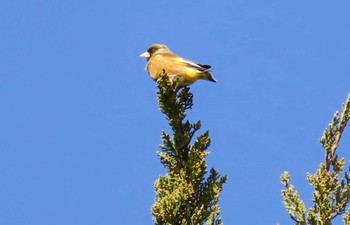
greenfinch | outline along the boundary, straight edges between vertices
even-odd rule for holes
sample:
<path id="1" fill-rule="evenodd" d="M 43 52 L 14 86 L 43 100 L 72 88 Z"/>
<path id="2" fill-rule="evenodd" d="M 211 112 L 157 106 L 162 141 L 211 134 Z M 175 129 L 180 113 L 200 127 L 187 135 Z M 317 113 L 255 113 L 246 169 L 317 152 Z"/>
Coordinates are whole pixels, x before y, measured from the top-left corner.
<path id="1" fill-rule="evenodd" d="M 147 60 L 147 64 L 145 70 L 147 70 L 152 79 L 156 81 L 159 77 L 162 72 L 165 71 L 172 82 L 174 78 L 178 79 L 178 83 L 179 87 L 188 86 L 192 84 L 198 80 L 207 80 L 212 82 L 216 82 L 215 78 L 212 75 L 210 70 L 211 66 L 197 63 L 187 60 L 176 55 L 166 46 L 162 44 L 154 44 L 145 52 L 139 56 Z"/>

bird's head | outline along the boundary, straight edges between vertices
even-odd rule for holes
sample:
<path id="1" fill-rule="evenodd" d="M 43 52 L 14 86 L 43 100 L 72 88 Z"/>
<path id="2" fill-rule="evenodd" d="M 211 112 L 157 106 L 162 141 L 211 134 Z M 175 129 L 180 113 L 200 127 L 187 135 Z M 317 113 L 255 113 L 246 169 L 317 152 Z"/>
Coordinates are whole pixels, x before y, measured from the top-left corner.
<path id="1" fill-rule="evenodd" d="M 140 57 L 145 58 L 147 61 L 153 56 L 160 53 L 172 53 L 171 51 L 166 45 L 162 44 L 153 44 L 148 50 L 140 55 Z"/>

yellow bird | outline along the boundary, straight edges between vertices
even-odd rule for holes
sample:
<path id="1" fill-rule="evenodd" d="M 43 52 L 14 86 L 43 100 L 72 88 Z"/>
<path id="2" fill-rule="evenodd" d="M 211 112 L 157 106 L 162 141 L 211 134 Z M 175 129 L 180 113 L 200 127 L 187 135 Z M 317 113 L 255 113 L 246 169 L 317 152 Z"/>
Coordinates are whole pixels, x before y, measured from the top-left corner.
<path id="1" fill-rule="evenodd" d="M 187 60 L 176 55 L 166 46 L 162 44 L 154 44 L 145 52 L 139 56 L 147 60 L 147 64 L 145 70 L 147 70 L 150 75 L 152 79 L 156 81 L 161 73 L 165 70 L 170 79 L 178 78 L 179 86 L 187 86 L 192 84 L 200 79 L 207 80 L 212 82 L 216 82 L 215 78 L 212 75 L 210 70 L 211 66 L 197 63 Z"/>

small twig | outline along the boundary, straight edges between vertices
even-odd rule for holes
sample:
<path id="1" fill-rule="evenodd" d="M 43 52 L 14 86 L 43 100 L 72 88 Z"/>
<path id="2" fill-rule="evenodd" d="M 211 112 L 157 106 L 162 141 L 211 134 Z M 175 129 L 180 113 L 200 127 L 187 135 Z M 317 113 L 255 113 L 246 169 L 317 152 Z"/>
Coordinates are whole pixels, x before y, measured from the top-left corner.
<path id="1" fill-rule="evenodd" d="M 337 111 L 335 116 L 341 121 L 339 121 L 339 125 L 337 131 L 336 135 L 335 133 L 334 141 L 329 151 L 326 155 L 326 167 L 327 171 L 329 171 L 331 163 L 334 157 L 336 151 L 339 146 L 339 143 L 341 139 L 343 133 L 347 125 L 347 123 L 349 119 L 349 113 L 350 99 L 350 95 L 349 93 L 347 100 L 344 104 L 343 106 L 343 110 L 341 116 L 341 118 L 338 117 L 338 113 Z"/>

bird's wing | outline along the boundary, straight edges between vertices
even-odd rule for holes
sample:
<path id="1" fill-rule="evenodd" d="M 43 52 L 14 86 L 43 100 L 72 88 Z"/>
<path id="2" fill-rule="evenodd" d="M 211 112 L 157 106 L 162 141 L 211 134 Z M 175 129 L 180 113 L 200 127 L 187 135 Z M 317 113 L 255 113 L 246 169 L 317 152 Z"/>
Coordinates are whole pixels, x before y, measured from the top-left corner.
<path id="1" fill-rule="evenodd" d="M 193 62 L 180 57 L 173 54 L 167 53 L 162 54 L 165 56 L 169 56 L 167 58 L 174 62 L 174 63 L 185 66 L 190 67 L 197 69 L 201 71 L 205 71 L 211 68 L 211 66 L 207 65 L 205 65 Z"/>

